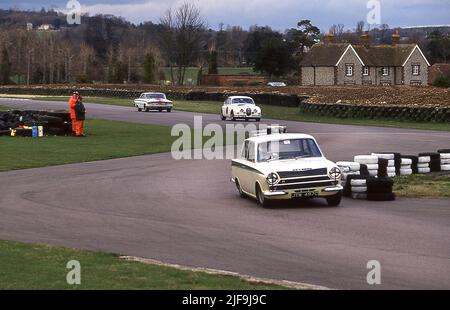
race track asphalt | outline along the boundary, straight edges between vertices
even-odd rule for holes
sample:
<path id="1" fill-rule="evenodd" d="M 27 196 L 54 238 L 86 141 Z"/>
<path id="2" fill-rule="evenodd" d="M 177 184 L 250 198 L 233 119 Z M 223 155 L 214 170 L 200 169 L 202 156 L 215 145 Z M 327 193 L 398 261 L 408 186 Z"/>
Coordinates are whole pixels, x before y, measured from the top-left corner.
<path id="1" fill-rule="evenodd" d="M 227 270 L 261 277 L 291 280 L 342 289 L 450 289 L 450 200 L 400 199 L 394 202 L 380 203 L 345 199 L 340 207 L 328 208 L 322 199 L 264 210 L 248 199 L 240 199 L 230 181 L 230 162 L 225 160 L 173 160 L 170 154 L 158 154 L 138 157 L 0 173 L 0 239 L 45 243 L 151 258 L 171 263 Z M 444 132 L 288 122 L 281 122 L 293 131 L 300 129 L 317 137 L 322 148 L 330 159 L 350 159 L 355 152 L 388 151 L 414 153 L 446 147 L 450 140 L 449 134 Z M 88 105 L 90 116 L 111 119 L 166 125 L 182 122 L 189 124 L 194 113 L 185 112 L 165 113 L 138 113 L 126 107 Z M 378 260 L 381 264 L 382 285 L 373 287 L 366 284 L 366 265 L 369 260 Z M 56 103 L 25 102 L 0 100 L 0 105 L 36 108 L 41 104 L 48 108 Z M 205 114 L 205 122 L 215 121 L 218 116 Z"/>

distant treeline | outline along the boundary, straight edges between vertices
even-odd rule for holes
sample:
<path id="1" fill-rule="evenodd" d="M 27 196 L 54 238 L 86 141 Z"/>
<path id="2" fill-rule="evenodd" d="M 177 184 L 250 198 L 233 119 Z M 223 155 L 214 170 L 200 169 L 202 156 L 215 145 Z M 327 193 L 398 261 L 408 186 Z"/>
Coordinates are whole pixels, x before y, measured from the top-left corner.
<path id="1" fill-rule="evenodd" d="M 257 72 L 295 81 L 298 63 L 307 49 L 321 39 L 324 34 L 308 20 L 301 20 L 298 24 L 282 33 L 273 30 L 268 26 L 255 26 L 245 29 L 239 26 L 219 25 L 218 30 L 206 28 L 207 22 L 194 5 L 186 3 L 163 15 L 157 23 L 147 22 L 136 25 L 117 17 L 109 15 L 83 16 L 80 25 L 67 25 L 66 15 L 50 10 L 32 11 L 0 10 L 0 84 L 44 84 L 77 82 L 88 83 L 95 81 L 110 83 L 157 83 L 162 80 L 169 80 L 175 84 L 184 84 L 187 67 L 198 67 L 198 79 L 204 71 L 215 74 L 218 67 L 254 67 Z M 448 62 L 450 58 L 449 27 L 437 29 L 427 29 L 423 28 L 400 30 L 401 34 L 409 36 L 404 40 L 418 43 L 426 53 L 431 62 Z M 333 25 L 329 30 L 335 34 L 335 40 L 341 42 L 359 43 L 361 34 L 367 27 L 360 21 L 352 31 L 344 31 L 344 25 Z M 386 25 L 370 30 L 371 40 L 375 43 L 389 43 L 393 30 Z M 27 23 L 33 24 L 33 29 L 27 29 Z M 44 29 L 37 29 L 43 25 L 51 25 Z M 162 70 L 163 66 L 171 69 Z M 191 18 L 183 19 L 186 15 Z"/>

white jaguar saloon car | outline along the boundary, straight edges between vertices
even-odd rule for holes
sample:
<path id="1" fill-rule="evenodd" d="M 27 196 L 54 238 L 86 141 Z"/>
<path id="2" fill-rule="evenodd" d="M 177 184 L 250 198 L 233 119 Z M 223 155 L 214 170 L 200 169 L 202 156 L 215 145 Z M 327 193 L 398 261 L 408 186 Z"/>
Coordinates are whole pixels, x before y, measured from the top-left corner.
<path id="1" fill-rule="evenodd" d="M 222 107 L 221 112 L 221 119 L 223 120 L 230 119 L 234 121 L 238 119 L 251 120 L 260 121 L 262 116 L 261 113 L 261 108 L 257 106 L 254 101 L 251 97 L 243 96 L 229 96 L 225 101 Z"/>

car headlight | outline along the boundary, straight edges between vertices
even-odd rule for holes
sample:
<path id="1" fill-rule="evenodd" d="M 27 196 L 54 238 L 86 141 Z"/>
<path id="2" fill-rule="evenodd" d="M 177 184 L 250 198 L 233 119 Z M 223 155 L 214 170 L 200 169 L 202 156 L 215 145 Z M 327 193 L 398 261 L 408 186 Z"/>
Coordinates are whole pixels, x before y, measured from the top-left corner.
<path id="1" fill-rule="evenodd" d="M 280 178 L 278 174 L 276 173 L 271 173 L 267 176 L 266 180 L 267 178 L 267 183 L 271 186 L 276 185 L 280 180 Z"/>
<path id="2" fill-rule="evenodd" d="M 254 114 L 258 113 L 258 111 L 259 110 L 255 109 L 253 111 Z"/>
<path id="3" fill-rule="evenodd" d="M 341 170 L 339 168 L 335 167 L 331 168 L 333 169 L 330 169 L 329 173 L 329 177 L 332 179 L 337 180 L 341 177 Z"/>
<path id="4" fill-rule="evenodd" d="M 244 109 L 241 109 L 240 112 L 243 113 L 245 112 Z"/>

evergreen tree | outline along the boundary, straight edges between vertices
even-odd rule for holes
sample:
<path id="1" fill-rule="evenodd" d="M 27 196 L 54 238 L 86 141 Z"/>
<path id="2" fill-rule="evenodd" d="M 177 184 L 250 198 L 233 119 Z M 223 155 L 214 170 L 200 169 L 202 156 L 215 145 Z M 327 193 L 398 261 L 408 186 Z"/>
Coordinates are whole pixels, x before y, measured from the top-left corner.
<path id="1" fill-rule="evenodd" d="M 157 69 L 156 66 L 156 62 L 153 54 L 148 52 L 145 56 L 144 65 L 144 82 L 149 84 L 155 82 L 155 78 Z"/>
<path id="2" fill-rule="evenodd" d="M 209 63 L 208 74 L 218 74 L 218 70 L 217 51 L 213 50 L 215 51 L 211 51 L 209 57 Z"/>
<path id="3" fill-rule="evenodd" d="M 10 84 L 11 82 L 10 78 L 11 74 L 11 63 L 10 61 L 8 52 L 6 48 L 3 48 L 1 56 L 0 71 L 0 84 L 5 85 Z"/>

